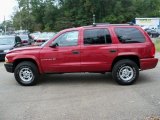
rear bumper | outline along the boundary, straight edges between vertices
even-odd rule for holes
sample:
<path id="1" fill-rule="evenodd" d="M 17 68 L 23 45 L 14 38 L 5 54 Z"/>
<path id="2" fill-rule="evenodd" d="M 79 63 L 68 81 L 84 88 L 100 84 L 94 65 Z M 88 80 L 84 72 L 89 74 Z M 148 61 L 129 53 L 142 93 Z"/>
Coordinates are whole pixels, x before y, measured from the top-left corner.
<path id="1" fill-rule="evenodd" d="M 155 68 L 158 62 L 158 59 L 156 58 L 148 58 L 144 59 L 141 59 L 140 62 L 140 66 L 141 70 L 143 70 Z"/>
<path id="2" fill-rule="evenodd" d="M 13 64 L 11 63 L 5 63 L 4 65 L 6 69 L 7 72 L 13 73 L 14 71 Z"/>

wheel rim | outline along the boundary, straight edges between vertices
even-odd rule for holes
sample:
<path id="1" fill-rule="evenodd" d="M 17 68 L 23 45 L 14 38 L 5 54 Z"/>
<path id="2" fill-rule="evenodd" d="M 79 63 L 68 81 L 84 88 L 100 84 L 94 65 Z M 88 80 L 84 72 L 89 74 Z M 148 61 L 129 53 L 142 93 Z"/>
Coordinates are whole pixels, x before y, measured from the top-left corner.
<path id="1" fill-rule="evenodd" d="M 119 75 L 121 79 L 125 81 L 129 81 L 133 78 L 134 74 L 134 71 L 132 67 L 128 66 L 126 66 L 122 67 L 119 71 Z"/>
<path id="2" fill-rule="evenodd" d="M 27 82 L 31 81 L 33 78 L 34 77 L 33 74 L 32 70 L 29 68 L 22 68 L 19 73 L 19 75 L 22 81 Z"/>

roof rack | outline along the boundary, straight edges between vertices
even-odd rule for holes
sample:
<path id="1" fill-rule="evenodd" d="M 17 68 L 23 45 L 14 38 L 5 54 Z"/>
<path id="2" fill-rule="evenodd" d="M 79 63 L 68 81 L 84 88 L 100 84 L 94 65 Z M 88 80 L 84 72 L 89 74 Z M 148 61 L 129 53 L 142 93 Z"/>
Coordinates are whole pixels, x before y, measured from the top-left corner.
<path id="1" fill-rule="evenodd" d="M 93 23 L 92 27 L 93 25 L 94 27 L 99 26 L 107 26 L 111 25 L 116 26 L 129 26 L 133 25 L 131 26 L 135 25 L 137 25 L 131 22 L 129 22 L 125 24 L 116 24 L 104 23 Z"/>

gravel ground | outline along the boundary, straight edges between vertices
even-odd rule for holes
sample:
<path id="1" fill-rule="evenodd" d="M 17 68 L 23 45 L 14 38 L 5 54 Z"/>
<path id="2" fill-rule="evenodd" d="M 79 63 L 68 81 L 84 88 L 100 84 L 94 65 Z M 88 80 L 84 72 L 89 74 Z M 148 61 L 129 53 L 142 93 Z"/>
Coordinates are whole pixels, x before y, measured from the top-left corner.
<path id="1" fill-rule="evenodd" d="M 7 73 L 4 68 L 2 61 L 0 64 L 0 120 L 143 120 L 147 119 L 152 120 L 152 116 L 156 117 L 160 116 L 160 64 L 154 69 L 150 70 L 142 71 L 138 80 L 135 85 L 127 86 L 123 86 L 117 85 L 117 83 L 113 81 L 110 72 L 103 75 L 99 74 L 83 73 L 68 74 L 54 75 L 46 75 L 41 78 L 38 85 L 30 87 L 24 87 L 19 85 L 15 80 L 13 74 Z M 156 53 L 156 57 L 160 58 L 160 53 Z"/>

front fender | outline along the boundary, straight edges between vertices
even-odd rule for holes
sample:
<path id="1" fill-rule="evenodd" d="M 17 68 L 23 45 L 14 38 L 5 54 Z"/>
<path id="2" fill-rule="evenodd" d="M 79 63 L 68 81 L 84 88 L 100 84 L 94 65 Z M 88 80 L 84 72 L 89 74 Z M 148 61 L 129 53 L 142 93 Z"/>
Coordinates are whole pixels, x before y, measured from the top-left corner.
<path id="1" fill-rule="evenodd" d="M 43 72 L 39 59 L 36 57 L 31 55 L 27 55 L 19 56 L 21 55 L 16 55 L 16 56 L 12 58 L 13 62 L 13 63 L 18 60 L 26 61 L 29 60 L 34 61 L 36 63 L 40 73 L 41 75 Z"/>

